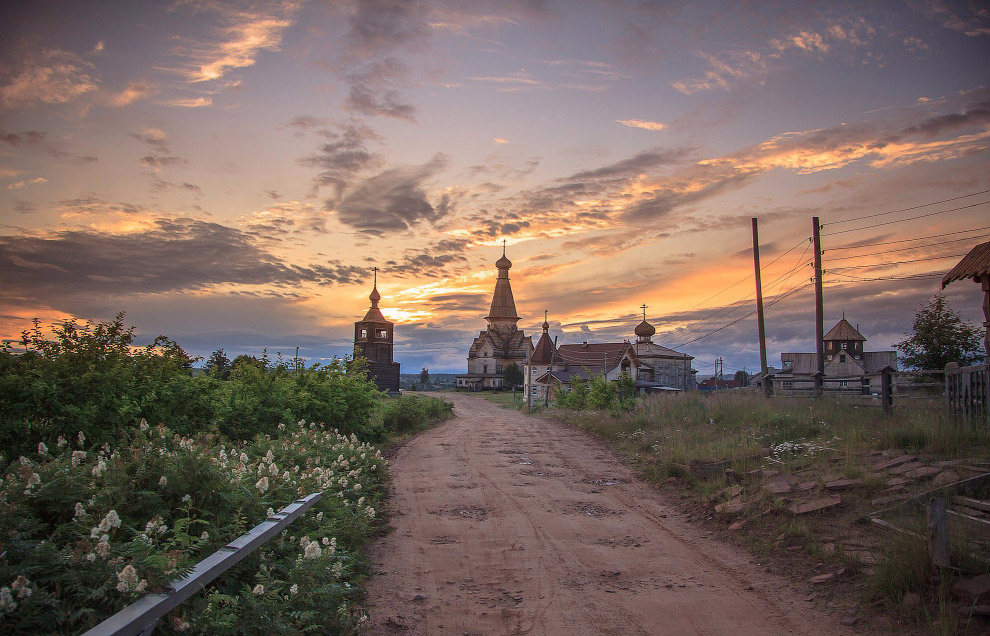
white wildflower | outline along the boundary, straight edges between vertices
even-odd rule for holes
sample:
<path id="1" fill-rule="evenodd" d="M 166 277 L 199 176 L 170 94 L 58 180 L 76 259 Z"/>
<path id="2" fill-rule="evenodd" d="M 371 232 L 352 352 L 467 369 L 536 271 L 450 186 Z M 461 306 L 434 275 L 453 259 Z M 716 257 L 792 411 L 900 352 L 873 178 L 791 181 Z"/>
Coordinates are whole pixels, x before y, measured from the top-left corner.
<path id="1" fill-rule="evenodd" d="M 342 571 L 342 562 L 338 560 L 338 561 L 334 562 L 333 566 L 331 568 L 333 575 L 337 578 L 341 577 Z"/>
<path id="2" fill-rule="evenodd" d="M 239 461 L 243 464 L 247 464 L 249 457 L 245 454 L 247 453 L 242 452 L 239 457 Z"/>
<path id="3" fill-rule="evenodd" d="M 80 430 L 77 435 L 77 440 L 79 445 L 82 446 L 85 442 L 86 437 L 84 433 Z"/>
<path id="4" fill-rule="evenodd" d="M 41 484 L 40 476 L 37 472 L 32 472 L 28 479 L 28 486 L 31 487 Z"/>
<path id="5" fill-rule="evenodd" d="M 30 581 L 23 575 L 19 575 L 15 581 L 11 585 L 11 589 L 16 595 L 18 599 L 22 599 L 31 595 L 32 591 L 30 588 Z"/>
<path id="6" fill-rule="evenodd" d="M 323 537 L 321 540 L 322 545 L 324 546 L 328 546 L 330 545 L 330 541 L 329 540 L 327 537 Z"/>
<path id="7" fill-rule="evenodd" d="M 200 538 L 203 542 L 209 540 L 209 536 L 208 532 L 205 531 L 201 533 Z"/>
<path id="8" fill-rule="evenodd" d="M 316 518 L 316 519 L 318 522 L 322 521 L 322 520 L 324 516 L 324 512 L 320 511 L 322 512 L 317 513 Z"/>
<path id="9" fill-rule="evenodd" d="M 322 550 L 317 542 L 313 541 L 314 542 L 309 542 L 304 551 L 304 558 L 314 560 L 319 558 L 322 554 Z"/>
<path id="10" fill-rule="evenodd" d="M 67 445 L 67 440 L 61 435 L 59 435 L 57 439 L 57 445 L 60 449 L 61 448 Z"/>
<path id="11" fill-rule="evenodd" d="M 262 584 L 258 584 L 253 588 L 252 593 L 255 595 L 260 596 L 264 594 L 264 587 Z"/>
<path id="12" fill-rule="evenodd" d="M 84 458 L 85 460 L 86 455 L 85 451 L 73 451 L 71 457 L 71 464 L 74 466 L 79 466 Z"/>
<path id="13" fill-rule="evenodd" d="M 298 584 L 294 584 L 290 587 L 289 591 L 291 595 L 295 595 L 298 591 Z"/>
<path id="14" fill-rule="evenodd" d="M 127 565 L 117 574 L 118 582 L 116 589 L 121 592 L 128 592 L 137 588 L 138 584 L 138 576 L 135 568 L 131 565 Z"/>
<path id="15" fill-rule="evenodd" d="M 9 587 L 0 588 L 0 615 L 6 615 L 11 613 L 17 608 L 17 604 L 14 600 Z"/>
<path id="16" fill-rule="evenodd" d="M 89 562 L 94 562 L 96 558 L 96 554 L 93 552 L 91 552 L 86 555 L 85 559 Z"/>
<path id="17" fill-rule="evenodd" d="M 77 518 L 85 515 L 86 513 L 85 508 L 81 502 L 76 502 L 74 509 L 74 517 Z"/>
<path id="18" fill-rule="evenodd" d="M 275 514 L 274 508 L 270 507 L 267 509 L 266 516 L 269 518 L 273 517 Z"/>
<path id="19" fill-rule="evenodd" d="M 149 426 L 147 422 L 144 418 L 142 418 L 139 423 L 139 427 L 142 432 L 146 432 L 148 430 Z"/>
<path id="20" fill-rule="evenodd" d="M 38 445 L 38 453 L 43 455 L 48 453 L 48 449 L 45 443 L 43 442 L 39 442 Z"/>
<path id="21" fill-rule="evenodd" d="M 272 476 L 277 476 L 279 471 L 278 467 L 275 463 L 271 463 L 269 466 L 268 473 Z"/>
<path id="22" fill-rule="evenodd" d="M 166 475 L 165 477 L 164 475 L 160 477 L 158 484 L 161 488 L 166 486 L 168 481 Z"/>
<path id="23" fill-rule="evenodd" d="M 262 477 L 254 486 L 263 494 L 269 487 L 268 477 Z"/>
<path id="24" fill-rule="evenodd" d="M 94 477 L 99 477 L 107 470 L 107 466 L 103 459 L 101 458 L 91 471 Z"/>
<path id="25" fill-rule="evenodd" d="M 366 515 L 367 515 L 369 519 L 374 519 L 376 515 L 375 509 L 373 507 L 369 506 L 366 510 Z"/>
<path id="26" fill-rule="evenodd" d="M 277 427 L 279 431 L 284 431 L 286 427 L 284 423 L 279 423 Z"/>
<path id="27" fill-rule="evenodd" d="M 187 492 L 181 499 L 182 503 L 188 503 L 191 499 L 191 494 L 190 496 Z"/>

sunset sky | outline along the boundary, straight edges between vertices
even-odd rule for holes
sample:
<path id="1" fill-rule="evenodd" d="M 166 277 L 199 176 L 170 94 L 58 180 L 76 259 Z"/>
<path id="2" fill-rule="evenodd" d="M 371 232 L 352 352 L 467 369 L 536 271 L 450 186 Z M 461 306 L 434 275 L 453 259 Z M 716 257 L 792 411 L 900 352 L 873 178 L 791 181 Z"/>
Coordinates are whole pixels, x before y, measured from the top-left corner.
<path id="1" fill-rule="evenodd" d="M 351 352 L 354 322 L 367 310 L 373 267 L 378 266 L 382 312 L 396 323 L 396 358 L 406 371 L 465 371 L 468 346 L 484 324 L 504 239 L 521 327 L 537 336 L 545 308 L 560 343 L 631 339 L 644 302 L 660 343 L 692 354 L 702 375 L 722 356 L 726 373 L 758 367 L 750 218 L 759 217 L 764 286 L 767 308 L 768 357 L 779 366 L 780 352 L 815 350 L 809 238 L 816 214 L 823 222 L 826 330 L 844 314 L 868 339 L 867 350 L 886 350 L 908 330 L 915 308 L 939 289 L 939 277 L 903 277 L 947 271 L 971 246 L 990 239 L 990 10 L 984 1 L 913 0 L 885 2 L 360 1 L 290 2 L 35 2 L 0 8 L 0 338 L 15 338 L 33 319 L 108 319 L 123 310 L 144 343 L 164 333 L 195 355 L 299 351 L 311 363 Z M 946 289 L 951 305 L 970 321 L 982 322 L 980 287 L 964 280 Z"/>

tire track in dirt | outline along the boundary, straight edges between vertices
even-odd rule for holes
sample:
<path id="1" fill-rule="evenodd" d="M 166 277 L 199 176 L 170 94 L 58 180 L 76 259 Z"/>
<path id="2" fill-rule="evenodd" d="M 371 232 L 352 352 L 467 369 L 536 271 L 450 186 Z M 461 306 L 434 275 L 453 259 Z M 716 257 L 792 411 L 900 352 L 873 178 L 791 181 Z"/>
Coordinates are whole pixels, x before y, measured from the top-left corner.
<path id="1" fill-rule="evenodd" d="M 392 532 L 378 541 L 372 549 L 373 573 L 367 585 L 371 634 L 544 635 L 708 635 L 761 636 L 776 634 L 850 634 L 849 630 L 800 599 L 785 580 L 770 575 L 739 550 L 709 538 L 668 509 L 657 490 L 641 482 L 596 438 L 553 421 L 507 410 L 473 395 L 453 394 L 444 396 L 455 404 L 455 418 L 404 443 L 392 461 Z"/>

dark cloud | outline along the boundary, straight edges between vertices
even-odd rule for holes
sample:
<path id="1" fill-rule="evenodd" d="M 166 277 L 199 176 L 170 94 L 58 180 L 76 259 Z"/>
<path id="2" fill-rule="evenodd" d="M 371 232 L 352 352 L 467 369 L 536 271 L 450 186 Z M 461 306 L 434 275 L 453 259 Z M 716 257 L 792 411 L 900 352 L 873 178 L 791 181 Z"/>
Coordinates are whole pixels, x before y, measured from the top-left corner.
<path id="1" fill-rule="evenodd" d="M 415 108 L 402 100 L 400 93 L 392 86 L 404 84 L 409 71 L 407 67 L 395 58 L 389 57 L 383 60 L 365 64 L 358 70 L 348 74 L 347 79 L 350 86 L 350 92 L 345 104 L 346 109 L 361 115 L 370 116 L 381 115 L 411 121 L 415 120 Z"/>
<path id="2" fill-rule="evenodd" d="M 309 282 L 322 284 L 353 283 L 366 275 L 363 268 L 342 265 L 338 262 L 307 267 L 289 265 L 258 247 L 249 236 L 239 230 L 214 223 L 183 218 L 175 219 L 159 218 L 151 230 L 127 234 L 108 234 L 82 230 L 57 232 L 46 235 L 0 236 L 0 265 L 5 273 L 5 295 L 53 307 L 60 299 L 95 294 L 118 296 L 206 289 L 220 283 L 293 286 Z"/>
<path id="3" fill-rule="evenodd" d="M 188 164 L 187 160 L 172 153 L 167 143 L 167 135 L 162 131 L 155 128 L 148 128 L 138 133 L 131 132 L 130 136 L 142 142 L 151 148 L 151 153 L 139 158 L 140 164 L 151 169 L 156 172 L 160 171 L 163 167 Z"/>
<path id="4" fill-rule="evenodd" d="M 174 165 L 183 165 L 187 163 L 186 160 L 180 157 L 172 155 L 147 155 L 140 158 L 139 163 L 156 171 L 164 167 Z"/>
<path id="5" fill-rule="evenodd" d="M 607 166 L 595 169 L 579 172 L 566 179 L 568 181 L 578 181 L 614 178 L 630 178 L 659 168 L 676 164 L 682 162 L 691 152 L 687 149 L 680 148 L 667 150 L 654 150 L 640 153 Z"/>
<path id="6" fill-rule="evenodd" d="M 37 207 L 35 204 L 25 201 L 18 201 L 14 206 L 14 211 L 24 214 L 29 214 L 33 213 L 37 211 Z"/>
<path id="7" fill-rule="evenodd" d="M 990 122 L 990 102 L 983 102 L 961 113 L 953 113 L 929 118 L 917 124 L 905 128 L 901 133 L 907 135 L 918 134 L 930 137 L 938 136 L 944 132 L 963 128 L 984 126 Z"/>
<path id="8" fill-rule="evenodd" d="M 300 159 L 299 163 L 304 166 L 322 169 L 321 173 L 314 178 L 315 185 L 334 187 L 337 198 L 341 197 L 345 189 L 357 174 L 364 170 L 381 165 L 382 157 L 368 148 L 368 143 L 379 140 L 379 136 L 369 127 L 357 124 L 340 125 L 337 130 L 321 129 L 318 133 L 326 139 L 326 143 L 321 144 L 315 154 Z"/>
<path id="9" fill-rule="evenodd" d="M 447 162 L 443 154 L 437 154 L 428 162 L 420 166 L 408 166 L 389 169 L 365 180 L 355 187 L 353 191 L 337 204 L 327 202 L 327 208 L 335 210 L 341 222 L 360 231 L 375 234 L 403 231 L 420 221 L 436 221 L 442 217 L 444 210 L 430 203 L 423 188 L 423 184 L 442 170 Z"/>
<path id="10" fill-rule="evenodd" d="M 96 162 L 98 158 L 92 155 L 80 155 L 70 152 L 69 146 L 64 140 L 57 138 L 52 138 L 48 133 L 32 129 L 15 133 L 6 131 L 0 127 L 0 142 L 25 152 L 39 152 L 52 157 L 82 163 Z"/>

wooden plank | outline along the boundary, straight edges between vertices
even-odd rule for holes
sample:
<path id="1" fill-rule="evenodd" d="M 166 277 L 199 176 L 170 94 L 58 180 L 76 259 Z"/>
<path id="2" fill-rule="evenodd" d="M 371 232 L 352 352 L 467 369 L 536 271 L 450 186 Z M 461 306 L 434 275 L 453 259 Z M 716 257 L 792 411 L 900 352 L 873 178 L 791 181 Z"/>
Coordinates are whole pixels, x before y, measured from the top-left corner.
<path id="1" fill-rule="evenodd" d="M 930 558 L 933 565 L 939 568 L 946 568 L 950 566 L 946 500 L 937 496 L 927 505 L 928 545 Z"/>
<path id="2" fill-rule="evenodd" d="M 946 510 L 947 518 L 951 519 L 953 526 L 962 526 L 967 533 L 990 539 L 990 521 L 984 520 L 953 510 Z"/>
<path id="3" fill-rule="evenodd" d="M 990 501 L 981 500 L 960 496 L 953 496 L 952 501 L 963 506 L 987 512 L 990 512 Z"/>

